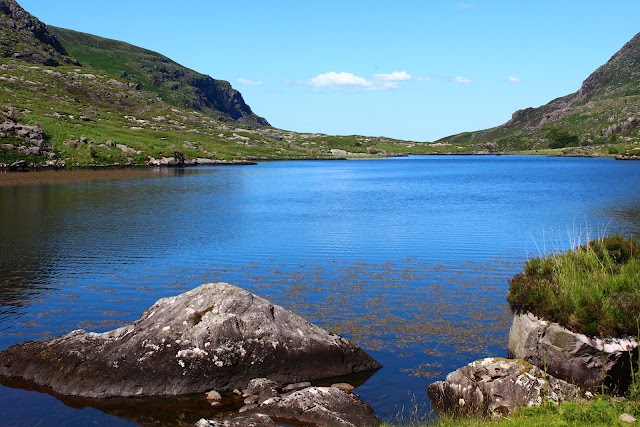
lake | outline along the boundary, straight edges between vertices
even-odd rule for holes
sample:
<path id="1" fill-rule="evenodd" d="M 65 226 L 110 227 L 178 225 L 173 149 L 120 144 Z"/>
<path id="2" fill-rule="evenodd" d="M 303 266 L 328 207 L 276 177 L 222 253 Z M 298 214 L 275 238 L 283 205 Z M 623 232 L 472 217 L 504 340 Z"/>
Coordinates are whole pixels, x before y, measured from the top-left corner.
<path id="1" fill-rule="evenodd" d="M 527 259 L 614 232 L 640 236 L 640 162 L 601 159 L 512 156 L 418 156 L 414 157 L 355 161 L 297 161 L 265 162 L 255 166 L 147 170 L 132 177 L 116 173 L 101 180 L 63 179 L 63 183 L 0 186 L 0 350 L 25 340 L 52 338 L 78 328 L 101 332 L 133 321 L 159 298 L 184 292 L 203 283 L 223 281 L 235 284 L 303 315 L 310 321 L 355 341 L 385 366 L 356 390 L 386 420 L 413 410 L 429 413 L 426 386 L 476 358 L 505 355 L 511 316 L 505 300 L 509 278 L 520 271 Z M 200 398 L 143 402 L 60 400 L 48 394 L 21 388 L 22 384 L 0 385 L 0 419 L 8 425 L 188 425 L 210 411 Z M 75 172 L 39 172 L 71 175 Z"/>

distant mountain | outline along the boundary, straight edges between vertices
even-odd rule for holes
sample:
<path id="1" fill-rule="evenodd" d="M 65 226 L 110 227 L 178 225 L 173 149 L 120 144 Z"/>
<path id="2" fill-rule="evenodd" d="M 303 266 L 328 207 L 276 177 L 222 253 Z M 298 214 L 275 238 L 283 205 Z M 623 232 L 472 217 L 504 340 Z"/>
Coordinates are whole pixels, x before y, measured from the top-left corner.
<path id="1" fill-rule="evenodd" d="M 226 80 L 217 80 L 189 69 L 158 53 L 122 42 L 65 29 L 49 26 L 50 30 L 70 53 L 84 65 L 139 83 L 143 90 L 156 93 L 163 100 L 171 105 L 214 114 L 220 111 L 224 115 L 216 114 L 220 120 L 230 119 L 246 125 L 269 126 L 267 120 L 254 114 L 239 92 L 233 88 Z"/>
<path id="2" fill-rule="evenodd" d="M 55 36 L 50 33 L 47 26 L 27 12 L 15 0 L 0 0 L 0 57 L 20 58 L 25 60 L 50 66 L 56 66 L 62 63 L 71 64 L 77 63 L 74 59 L 70 57 Z"/>
<path id="3" fill-rule="evenodd" d="M 548 148 L 582 147 L 588 145 L 594 146 L 625 142 L 636 145 L 640 140 L 639 130 L 640 122 L 640 32 L 625 45 L 604 65 L 599 68 L 588 77 L 577 92 L 554 100 L 544 106 L 516 111 L 509 122 L 497 127 L 480 131 L 462 133 L 441 139 L 438 143 L 463 144 L 484 144 L 496 151 L 531 150 Z"/>

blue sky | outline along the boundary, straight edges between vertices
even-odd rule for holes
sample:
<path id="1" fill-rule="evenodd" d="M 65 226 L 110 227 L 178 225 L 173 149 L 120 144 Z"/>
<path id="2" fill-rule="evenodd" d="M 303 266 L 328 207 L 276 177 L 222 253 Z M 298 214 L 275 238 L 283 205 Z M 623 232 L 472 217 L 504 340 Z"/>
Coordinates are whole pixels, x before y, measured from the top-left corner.
<path id="1" fill-rule="evenodd" d="M 291 0 L 188 0 L 166 2 L 161 0 L 17 0 L 26 9 L 45 23 L 120 40 L 156 51 L 192 69 L 232 83 L 256 113 L 267 118 L 273 126 L 294 131 L 383 136 L 429 142 L 451 134 L 496 126 L 507 121 L 515 110 L 540 105 L 578 89 L 582 81 L 640 31 L 640 0 L 540 0 L 536 1 L 456 0 L 339 1 Z"/>

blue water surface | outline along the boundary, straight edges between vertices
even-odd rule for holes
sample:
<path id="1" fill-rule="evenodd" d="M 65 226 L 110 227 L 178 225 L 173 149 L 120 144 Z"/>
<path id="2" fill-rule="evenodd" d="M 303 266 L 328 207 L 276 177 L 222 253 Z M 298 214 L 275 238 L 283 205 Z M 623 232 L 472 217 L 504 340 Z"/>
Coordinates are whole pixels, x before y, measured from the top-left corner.
<path id="1" fill-rule="evenodd" d="M 566 248 L 614 231 L 637 236 L 640 232 L 640 163 L 601 159 L 510 156 L 420 156 L 416 157 L 355 161 L 264 162 L 256 166 L 177 169 L 161 176 L 151 172 L 147 178 L 81 183 L 0 187 L 0 350 L 22 341 L 54 337 L 79 328 L 100 332 L 131 322 L 160 297 L 174 295 L 206 282 L 223 281 L 238 285 L 302 315 L 317 324 L 352 339 L 385 365 L 356 391 L 386 420 L 417 406 L 425 415 L 430 410 L 425 386 L 477 357 L 506 356 L 506 340 L 511 315 L 505 300 L 508 279 L 521 270 L 527 258 Z M 144 418 L 56 399 L 46 393 L 0 386 L 0 418 L 10 425 L 176 425 L 176 419 L 188 426 L 201 416 L 165 414 L 155 410 Z"/>

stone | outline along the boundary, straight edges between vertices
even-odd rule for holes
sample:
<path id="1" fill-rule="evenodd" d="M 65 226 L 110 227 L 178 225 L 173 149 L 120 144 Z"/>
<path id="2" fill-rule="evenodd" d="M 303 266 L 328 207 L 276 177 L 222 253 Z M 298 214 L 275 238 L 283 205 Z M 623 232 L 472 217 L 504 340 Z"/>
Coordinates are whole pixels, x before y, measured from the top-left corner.
<path id="1" fill-rule="evenodd" d="M 346 393 L 336 388 L 328 387 L 309 387 L 278 397 L 272 398 L 252 410 L 269 416 L 273 419 L 295 420 L 301 423 L 321 427 L 376 427 L 380 425 L 380 421 L 375 414 L 372 408 L 353 394 Z"/>
<path id="2" fill-rule="evenodd" d="M 634 423 L 637 421 L 636 418 L 631 415 L 627 413 L 622 413 L 618 418 L 621 422 L 630 423 Z"/>
<path id="3" fill-rule="evenodd" d="M 238 412 L 241 413 L 254 409 L 258 407 L 258 404 L 256 403 L 252 403 L 254 404 L 249 404 L 244 406 L 240 408 Z"/>
<path id="4" fill-rule="evenodd" d="M 206 393 L 206 399 L 210 401 L 218 401 L 222 400 L 222 397 L 220 393 L 215 390 L 210 390 L 210 391 Z"/>
<path id="5" fill-rule="evenodd" d="M 134 149 L 123 144 L 116 144 L 115 147 L 119 149 L 128 155 L 132 155 L 137 154 L 137 151 Z"/>
<path id="6" fill-rule="evenodd" d="M 378 369 L 382 366 L 363 351 L 338 335 L 332 334 L 308 322 L 300 316 L 244 290 L 226 283 L 209 283 L 177 296 L 161 299 L 143 313 L 142 317 L 132 324 L 105 333 L 94 333 L 77 330 L 53 340 L 21 343 L 0 352 L 0 377 L 20 378 L 51 389 L 58 394 L 100 398 L 116 396 L 168 396 L 206 392 L 213 389 L 222 392 L 245 387 L 251 379 L 267 377 L 278 384 L 291 383 L 333 377 Z"/>
<path id="7" fill-rule="evenodd" d="M 428 393 L 432 407 L 437 414 L 494 416 L 499 415 L 506 415 L 521 407 L 539 405 L 549 402 L 558 403 L 564 401 L 576 400 L 580 398 L 580 388 L 574 385 L 550 376 L 537 367 L 525 361 L 499 358 L 488 358 L 475 361 L 447 375 L 446 380 L 433 383 L 428 386 Z"/>
<path id="8" fill-rule="evenodd" d="M 638 342 L 633 338 L 606 338 L 588 337 L 583 334 L 575 333 L 554 322 L 543 320 L 530 313 L 515 314 L 510 331 L 508 347 L 510 356 L 528 361 L 556 377 L 590 390 L 600 390 L 603 384 L 613 393 L 624 393 L 629 387 L 631 380 L 631 362 L 638 359 Z"/>
<path id="9" fill-rule="evenodd" d="M 262 390 L 258 396 L 258 400 L 257 402 L 259 405 L 274 397 L 278 396 L 278 392 L 273 388 L 267 388 L 263 390 Z"/>
<path id="10" fill-rule="evenodd" d="M 246 405 L 250 405 L 259 403 L 258 402 L 258 395 L 253 395 L 246 397 L 243 402 Z"/>
<path id="11" fill-rule="evenodd" d="M 336 384 L 332 384 L 331 387 L 340 389 L 341 390 L 346 392 L 351 393 L 355 390 L 355 387 L 350 384 L 346 383 L 334 383 Z"/>
<path id="12" fill-rule="evenodd" d="M 311 382 L 298 382 L 300 383 L 289 384 L 282 388 L 282 392 L 285 393 L 295 391 L 306 388 L 311 386 Z"/>
<path id="13" fill-rule="evenodd" d="M 279 387 L 278 383 L 272 380 L 265 378 L 255 378 L 250 380 L 246 388 L 242 392 L 242 397 L 247 397 L 253 395 L 259 395 L 263 390 L 270 389 L 274 389 Z"/>
<path id="14" fill-rule="evenodd" d="M 234 417 L 223 421 L 217 420 L 209 420 L 201 419 L 195 425 L 195 427 L 275 427 L 279 425 L 268 416 L 263 414 L 252 414 L 250 415 Z"/>
<path id="15" fill-rule="evenodd" d="M 9 151 L 14 149 L 16 147 L 12 144 L 2 144 L 2 148 L 6 151 Z"/>

